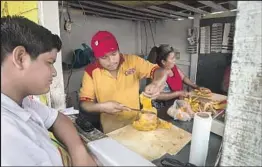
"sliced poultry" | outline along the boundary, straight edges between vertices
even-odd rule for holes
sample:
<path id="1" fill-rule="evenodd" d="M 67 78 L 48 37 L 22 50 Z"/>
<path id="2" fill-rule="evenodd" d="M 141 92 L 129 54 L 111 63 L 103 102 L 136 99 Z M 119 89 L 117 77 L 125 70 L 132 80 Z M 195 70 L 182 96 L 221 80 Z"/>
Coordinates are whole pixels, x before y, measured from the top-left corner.
<path id="1" fill-rule="evenodd" d="M 137 120 L 132 123 L 134 124 L 132 124 L 135 129 L 142 131 L 149 131 L 154 130 L 158 128 L 170 129 L 172 126 L 172 124 L 163 120 L 162 120 L 157 117 L 157 110 L 152 106 L 151 99 L 147 97 L 142 94 L 140 96 L 140 101 L 143 106 L 143 108 L 142 110 L 152 111 L 152 112 L 156 113 L 156 114 L 143 113 L 139 113 L 138 118 Z"/>

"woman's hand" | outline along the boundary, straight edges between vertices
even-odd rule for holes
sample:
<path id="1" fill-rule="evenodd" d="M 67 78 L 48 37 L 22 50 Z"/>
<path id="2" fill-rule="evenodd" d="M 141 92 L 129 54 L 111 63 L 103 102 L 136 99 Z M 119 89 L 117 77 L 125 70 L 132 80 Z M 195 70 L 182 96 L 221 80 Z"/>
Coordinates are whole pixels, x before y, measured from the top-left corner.
<path id="1" fill-rule="evenodd" d="M 177 91 L 179 92 L 175 92 L 177 93 L 179 97 L 187 97 L 191 94 L 189 92 L 185 91 Z"/>

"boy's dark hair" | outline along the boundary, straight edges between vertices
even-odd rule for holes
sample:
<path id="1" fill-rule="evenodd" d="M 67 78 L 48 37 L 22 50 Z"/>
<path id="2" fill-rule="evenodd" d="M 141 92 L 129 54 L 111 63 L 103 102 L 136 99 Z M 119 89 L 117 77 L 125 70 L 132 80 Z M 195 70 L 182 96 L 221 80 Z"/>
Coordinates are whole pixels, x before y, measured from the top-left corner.
<path id="1" fill-rule="evenodd" d="M 167 44 L 163 44 L 159 46 L 156 50 L 157 57 L 156 58 L 156 63 L 161 67 L 163 67 L 162 60 L 165 60 L 166 61 L 168 56 L 171 52 L 175 52 L 175 50 L 169 45 Z"/>
<path id="2" fill-rule="evenodd" d="M 26 51 L 31 57 L 33 59 L 37 58 L 40 54 L 48 52 L 52 50 L 52 49 L 56 49 L 60 52 L 62 44 L 60 37 L 54 34 L 53 34 L 47 29 L 22 16 L 7 16 L 1 18 L 1 65 L 7 55 L 13 51 L 15 47 L 20 46 L 21 46 L 25 47 Z"/>

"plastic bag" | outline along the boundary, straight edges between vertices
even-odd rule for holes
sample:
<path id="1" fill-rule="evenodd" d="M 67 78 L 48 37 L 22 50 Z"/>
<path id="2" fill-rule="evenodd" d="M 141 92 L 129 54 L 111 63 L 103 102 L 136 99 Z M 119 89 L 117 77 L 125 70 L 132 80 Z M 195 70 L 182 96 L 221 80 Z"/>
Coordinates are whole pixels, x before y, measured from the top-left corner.
<path id="1" fill-rule="evenodd" d="M 174 120 L 186 121 L 190 121 L 193 117 L 194 116 L 194 112 L 192 110 L 190 106 L 186 101 L 182 100 L 175 100 L 173 105 L 168 109 L 167 114 L 172 117 L 174 118 Z"/>

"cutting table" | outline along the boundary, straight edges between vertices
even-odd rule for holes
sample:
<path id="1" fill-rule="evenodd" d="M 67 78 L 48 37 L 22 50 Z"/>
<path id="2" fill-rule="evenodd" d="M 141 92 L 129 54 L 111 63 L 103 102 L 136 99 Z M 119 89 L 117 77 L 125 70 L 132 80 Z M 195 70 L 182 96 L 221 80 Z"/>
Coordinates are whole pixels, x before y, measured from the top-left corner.
<path id="1" fill-rule="evenodd" d="M 99 166 L 156 166 L 150 161 L 149 161 L 137 153 L 127 148 L 115 140 L 109 137 L 98 130 L 96 129 L 90 132 L 84 132 L 75 122 L 76 117 L 74 116 L 69 116 L 69 117 L 75 125 L 80 135 L 86 144 L 86 145 L 90 151 L 94 156 L 94 158 Z"/>
<path id="2" fill-rule="evenodd" d="M 208 155 L 206 165 L 209 166 L 214 166 L 214 165 L 216 161 L 220 146 L 222 141 L 222 137 L 216 134 L 212 133 L 210 135 Z M 192 133 L 192 131 L 193 121 L 187 122 L 178 121 L 174 121 L 170 116 L 168 116 L 166 112 L 170 105 L 174 104 L 172 103 L 174 102 L 171 101 L 167 102 L 167 106 L 163 108 L 158 111 L 158 117 L 171 122 L 178 127 L 190 133 Z M 163 158 L 168 157 L 170 157 L 185 163 L 188 162 L 189 158 L 190 146 L 190 142 L 187 144 L 175 155 L 166 154 L 161 157 L 157 159 L 152 160 L 151 162 L 157 166 L 161 166 L 160 162 Z M 99 139 L 101 139 L 107 137 L 107 136 L 98 130 L 96 128 L 94 131 L 87 133 L 82 130 L 77 126 L 76 126 L 78 130 L 80 135 L 81 135 L 85 142 L 95 141 Z M 70 116 L 73 122 L 75 121 L 76 116 Z"/>

